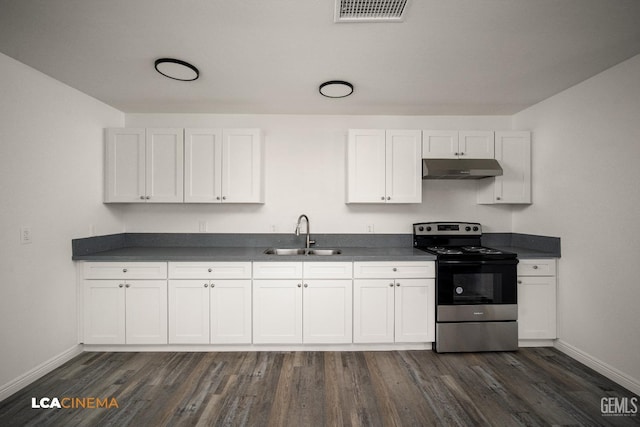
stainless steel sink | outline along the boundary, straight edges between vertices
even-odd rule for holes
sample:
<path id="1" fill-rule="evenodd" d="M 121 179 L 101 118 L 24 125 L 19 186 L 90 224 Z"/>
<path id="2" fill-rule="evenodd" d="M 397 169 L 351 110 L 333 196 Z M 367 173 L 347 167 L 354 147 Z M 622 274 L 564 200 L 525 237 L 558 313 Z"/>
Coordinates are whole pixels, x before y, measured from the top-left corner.
<path id="1" fill-rule="evenodd" d="M 271 255 L 287 256 L 296 255 L 314 255 L 323 256 L 338 255 L 343 252 L 339 249 L 316 249 L 294 248 L 269 248 L 264 251 L 264 254 Z"/>
<path id="2" fill-rule="evenodd" d="M 339 255 L 343 252 L 339 249 L 310 249 L 308 253 L 310 255 L 317 255 L 321 256 L 334 255 Z"/>

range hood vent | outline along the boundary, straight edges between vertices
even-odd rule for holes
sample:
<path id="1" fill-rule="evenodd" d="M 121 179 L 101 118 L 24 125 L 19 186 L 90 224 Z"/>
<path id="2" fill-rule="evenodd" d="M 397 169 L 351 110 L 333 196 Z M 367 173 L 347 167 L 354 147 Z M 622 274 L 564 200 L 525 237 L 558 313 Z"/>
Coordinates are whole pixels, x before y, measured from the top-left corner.
<path id="1" fill-rule="evenodd" d="M 409 0 L 336 0 L 335 18 L 335 22 L 399 22 L 403 21 Z"/>
<path id="2" fill-rule="evenodd" d="M 493 159 L 423 159 L 423 179 L 479 179 L 503 175 L 503 171 L 497 160 Z"/>

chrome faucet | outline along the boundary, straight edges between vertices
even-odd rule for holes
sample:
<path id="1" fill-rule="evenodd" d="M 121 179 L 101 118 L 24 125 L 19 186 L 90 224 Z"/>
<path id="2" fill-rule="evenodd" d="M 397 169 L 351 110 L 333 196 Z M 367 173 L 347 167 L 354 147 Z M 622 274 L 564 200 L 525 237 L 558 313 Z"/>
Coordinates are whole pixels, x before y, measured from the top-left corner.
<path id="1" fill-rule="evenodd" d="M 311 240 L 310 237 L 310 226 L 309 219 L 306 214 L 301 214 L 298 219 L 295 231 L 296 236 L 300 236 L 300 227 L 303 217 L 306 221 L 307 226 L 306 231 L 306 249 L 309 249 L 311 245 L 316 243 L 315 240 Z"/>

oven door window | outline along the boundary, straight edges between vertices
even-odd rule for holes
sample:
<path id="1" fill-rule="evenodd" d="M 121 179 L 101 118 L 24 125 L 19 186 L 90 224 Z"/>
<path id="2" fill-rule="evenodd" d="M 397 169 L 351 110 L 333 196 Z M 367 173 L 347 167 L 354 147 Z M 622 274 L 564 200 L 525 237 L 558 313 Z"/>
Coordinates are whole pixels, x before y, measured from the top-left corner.
<path id="1" fill-rule="evenodd" d="M 441 263 L 438 268 L 438 304 L 455 305 L 494 304 L 515 304 L 517 300 L 516 264 L 510 264 L 449 264 Z"/>

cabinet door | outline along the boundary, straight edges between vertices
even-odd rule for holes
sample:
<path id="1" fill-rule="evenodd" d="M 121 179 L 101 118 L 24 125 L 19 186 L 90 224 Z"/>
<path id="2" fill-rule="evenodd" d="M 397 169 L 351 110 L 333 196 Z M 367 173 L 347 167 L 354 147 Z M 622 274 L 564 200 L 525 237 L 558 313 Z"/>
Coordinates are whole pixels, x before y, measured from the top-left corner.
<path id="1" fill-rule="evenodd" d="M 493 159 L 495 154 L 494 132 L 490 131 L 459 131 L 459 154 L 460 158 L 470 158 Z"/>
<path id="2" fill-rule="evenodd" d="M 193 203 L 220 203 L 222 199 L 222 131 L 218 129 L 185 129 L 185 161 L 184 202 Z"/>
<path id="3" fill-rule="evenodd" d="M 305 280 L 303 287 L 303 343 L 352 343 L 352 280 Z"/>
<path id="4" fill-rule="evenodd" d="M 435 279 L 400 279 L 395 281 L 395 342 L 431 342 L 435 340 Z"/>
<path id="5" fill-rule="evenodd" d="M 183 202 L 183 158 L 184 154 L 183 129 L 147 129 L 146 136 L 146 201 L 152 203 Z"/>
<path id="6" fill-rule="evenodd" d="M 264 203 L 263 173 L 262 160 L 263 156 L 261 132 L 257 129 L 223 129 L 222 158 L 222 201 L 229 203 Z"/>
<path id="7" fill-rule="evenodd" d="M 211 310 L 210 314 L 211 344 L 250 344 L 252 338 L 251 334 L 252 326 L 251 322 L 252 316 L 251 311 L 252 307 L 251 298 L 251 280 L 211 280 L 210 301 Z"/>
<path id="8" fill-rule="evenodd" d="M 435 261 L 422 261 L 418 262 L 414 261 L 365 261 L 363 262 L 354 262 L 354 277 L 359 278 L 387 278 L 391 279 L 408 278 L 435 278 Z"/>
<path id="9" fill-rule="evenodd" d="M 553 339 L 557 338 L 556 326 L 556 280 L 555 276 L 518 276 L 518 327 L 519 339 Z"/>
<path id="10" fill-rule="evenodd" d="M 302 343 L 302 285 L 300 280 L 253 280 L 253 344 L 261 344 L 268 343 L 273 344 Z"/>
<path id="11" fill-rule="evenodd" d="M 83 277 L 86 279 L 118 279 L 122 280 L 137 279 L 162 279 L 167 277 L 167 263 L 163 262 L 121 262 L 83 262 Z"/>
<path id="12" fill-rule="evenodd" d="M 386 134 L 386 199 L 387 203 L 420 203 L 422 200 L 422 167 L 421 144 L 421 132 L 413 130 L 388 130 Z"/>
<path id="13" fill-rule="evenodd" d="M 283 278 L 290 279 L 298 279 L 302 278 L 303 266 L 303 262 L 268 262 L 253 262 L 253 278 L 266 279 L 279 279 Z"/>
<path id="14" fill-rule="evenodd" d="M 105 180 L 104 203 L 124 202 L 129 203 L 137 203 L 144 202 L 146 193 L 145 184 L 145 129 L 117 129 L 111 128 L 106 130 Z"/>
<path id="15" fill-rule="evenodd" d="M 126 344 L 167 344 L 167 280 L 133 280 L 126 283 Z"/>
<path id="16" fill-rule="evenodd" d="M 231 279 L 252 278 L 252 273 L 251 262 L 190 262 L 169 262 L 168 265 L 169 278 L 192 279 Z"/>
<path id="17" fill-rule="evenodd" d="M 495 132 L 495 157 L 499 162 L 503 170 L 503 175 L 478 181 L 478 203 L 485 204 L 526 204 L 531 203 L 531 132 L 515 131 Z"/>
<path id="18" fill-rule="evenodd" d="M 351 129 L 348 134 L 347 155 L 347 203 L 384 203 L 386 199 L 386 153 L 385 130 L 365 130 Z"/>
<path id="19" fill-rule="evenodd" d="M 84 344 L 125 344 L 125 294 L 124 281 L 116 280 L 84 280 Z"/>
<path id="20" fill-rule="evenodd" d="M 448 158 L 458 158 L 459 138 L 458 131 L 442 131 L 424 130 L 422 133 L 422 158 L 437 158 L 441 159 Z"/>
<path id="21" fill-rule="evenodd" d="M 353 311 L 354 335 L 353 339 L 354 343 L 392 343 L 394 339 L 394 280 L 374 279 L 366 280 L 354 280 L 354 306 Z"/>
<path id="22" fill-rule="evenodd" d="M 168 340 L 169 344 L 206 344 L 210 343 L 209 318 L 209 280 L 170 280 L 168 284 L 169 293 L 168 302 L 169 315 Z"/>

